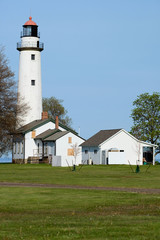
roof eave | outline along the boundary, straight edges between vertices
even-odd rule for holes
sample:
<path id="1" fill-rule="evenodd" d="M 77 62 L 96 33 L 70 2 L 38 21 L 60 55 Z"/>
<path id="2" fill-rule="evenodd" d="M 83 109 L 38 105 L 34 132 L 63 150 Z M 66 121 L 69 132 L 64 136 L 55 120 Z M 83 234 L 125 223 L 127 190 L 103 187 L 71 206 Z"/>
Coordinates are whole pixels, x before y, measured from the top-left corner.
<path id="1" fill-rule="evenodd" d="M 53 135 L 56 133 L 62 131 L 58 129 L 52 129 L 56 131 L 49 134 L 44 137 L 38 138 L 37 137 L 34 139 L 39 139 L 44 140 L 44 139 Z"/>
<path id="2" fill-rule="evenodd" d="M 156 148 L 158 147 L 158 145 L 146 142 L 138 140 L 139 142 L 146 145 L 153 146 Z"/>
<path id="3" fill-rule="evenodd" d="M 58 137 L 57 139 L 53 140 L 45 140 L 45 138 L 43 139 L 44 143 L 45 141 L 50 142 L 48 141 L 52 142 L 56 142 L 55 141 L 69 133 L 69 131 L 62 131 L 63 135 Z M 48 138 L 47 136 L 46 138 Z M 54 135 L 54 134 L 53 133 L 53 135 Z"/>
<path id="4" fill-rule="evenodd" d="M 44 125 L 45 124 L 49 122 L 53 122 L 55 125 L 55 120 L 54 120 L 50 118 L 47 119 L 41 123 L 38 124 L 31 128 L 27 130 L 18 131 L 17 133 L 20 133 L 25 134 L 36 129 L 37 128 Z M 73 130 L 73 129 L 66 126 L 61 123 L 59 123 L 59 126 L 67 131 L 68 131 L 74 134 L 84 140 L 85 140 L 85 139 L 79 136 L 77 132 Z"/>

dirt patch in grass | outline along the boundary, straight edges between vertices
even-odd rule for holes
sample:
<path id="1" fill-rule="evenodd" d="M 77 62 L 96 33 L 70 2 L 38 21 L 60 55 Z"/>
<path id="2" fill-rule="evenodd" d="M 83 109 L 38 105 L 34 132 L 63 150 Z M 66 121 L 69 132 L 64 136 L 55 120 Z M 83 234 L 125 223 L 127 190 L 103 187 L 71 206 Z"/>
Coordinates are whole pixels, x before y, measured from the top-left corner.
<path id="1" fill-rule="evenodd" d="M 128 192 L 132 192 L 148 194 L 160 194 L 160 189 L 155 189 L 137 188 L 132 188 L 108 187 L 97 187 L 77 186 L 65 185 L 47 184 L 28 183 L 16 183 L 4 182 L 0 182 L 0 186 L 3 187 L 32 187 L 49 188 L 57 188 L 72 189 L 97 190 L 114 191 Z"/>

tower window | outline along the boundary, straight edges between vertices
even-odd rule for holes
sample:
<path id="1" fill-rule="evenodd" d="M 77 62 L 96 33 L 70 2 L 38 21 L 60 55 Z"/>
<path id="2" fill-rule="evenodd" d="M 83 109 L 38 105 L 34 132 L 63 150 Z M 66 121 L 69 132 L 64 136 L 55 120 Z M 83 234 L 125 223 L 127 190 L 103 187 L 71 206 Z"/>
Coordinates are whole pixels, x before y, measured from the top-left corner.
<path id="1" fill-rule="evenodd" d="M 31 80 L 31 85 L 34 86 L 35 84 L 35 80 Z"/>
<path id="2" fill-rule="evenodd" d="M 31 54 L 31 60 L 35 60 L 35 54 Z"/>

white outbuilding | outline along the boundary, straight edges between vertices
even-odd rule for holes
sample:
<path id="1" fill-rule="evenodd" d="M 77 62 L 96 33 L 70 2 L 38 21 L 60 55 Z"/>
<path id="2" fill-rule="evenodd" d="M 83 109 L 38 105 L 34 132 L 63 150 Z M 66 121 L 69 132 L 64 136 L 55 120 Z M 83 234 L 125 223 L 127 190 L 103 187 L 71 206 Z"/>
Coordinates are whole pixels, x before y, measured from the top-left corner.
<path id="1" fill-rule="evenodd" d="M 145 162 L 155 164 L 155 149 L 157 146 L 153 144 L 145 142 L 139 140 L 123 129 L 113 129 L 111 130 L 102 130 L 97 133 L 83 143 L 81 144 L 82 148 L 82 162 L 85 164 L 122 164 L 128 164 L 135 165 L 139 164 L 141 165 Z"/>

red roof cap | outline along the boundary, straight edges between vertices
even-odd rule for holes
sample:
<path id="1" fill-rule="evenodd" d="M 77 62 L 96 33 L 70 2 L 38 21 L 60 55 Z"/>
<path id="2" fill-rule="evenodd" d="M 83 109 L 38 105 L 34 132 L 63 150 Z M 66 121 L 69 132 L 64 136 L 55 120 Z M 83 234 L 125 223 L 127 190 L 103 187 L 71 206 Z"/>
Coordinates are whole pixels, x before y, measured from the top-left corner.
<path id="1" fill-rule="evenodd" d="M 30 21 L 27 21 L 24 25 L 24 26 L 29 25 L 33 25 L 37 26 L 37 25 L 33 20 L 32 22 L 32 17 L 30 15 L 29 20 Z"/>

